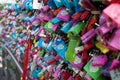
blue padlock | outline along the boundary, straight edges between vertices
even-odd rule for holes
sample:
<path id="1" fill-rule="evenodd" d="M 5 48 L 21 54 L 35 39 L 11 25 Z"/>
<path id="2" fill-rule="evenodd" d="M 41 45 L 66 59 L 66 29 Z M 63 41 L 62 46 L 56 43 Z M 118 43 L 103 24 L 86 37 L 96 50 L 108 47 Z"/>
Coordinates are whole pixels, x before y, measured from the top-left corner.
<path id="1" fill-rule="evenodd" d="M 21 38 L 22 38 L 26 35 L 23 33 L 22 33 L 18 36 Z"/>
<path id="2" fill-rule="evenodd" d="M 67 33 L 70 29 L 74 23 L 74 21 L 69 21 L 71 22 L 66 23 L 61 29 L 62 32 Z"/>
<path id="3" fill-rule="evenodd" d="M 47 45 L 48 44 L 44 42 L 44 38 L 41 38 L 38 42 L 38 46 L 42 47 L 42 48 L 46 49 Z"/>
<path id="4" fill-rule="evenodd" d="M 79 3 L 79 0 L 73 0 L 73 2 L 75 9 L 76 12 L 84 12 L 85 10 L 85 9 L 81 7 L 78 3 Z"/>
<path id="5" fill-rule="evenodd" d="M 51 40 L 48 45 L 47 48 L 50 52 L 51 51 L 53 50 L 52 43 L 53 45 L 53 40 Z"/>
<path id="6" fill-rule="evenodd" d="M 15 11 L 19 11 L 20 9 L 19 4 L 14 4 L 14 9 Z"/>
<path id="7" fill-rule="evenodd" d="M 49 0 L 47 4 L 53 9 L 57 9 L 57 8 L 53 0 Z"/>
<path id="8" fill-rule="evenodd" d="M 7 4 L 7 10 L 12 10 L 13 9 L 13 5 L 11 4 Z"/>
<path id="9" fill-rule="evenodd" d="M 36 74 L 40 73 L 36 70 L 35 69 L 32 73 L 32 77 L 36 79 L 38 78 L 38 75 Z"/>
<path id="10" fill-rule="evenodd" d="M 61 38 L 60 39 L 56 39 L 55 43 L 53 45 L 54 50 L 56 51 L 59 56 L 61 56 L 61 58 L 65 60 L 65 53 L 67 49 L 67 46 Z"/>
<path id="11" fill-rule="evenodd" d="M 55 5 L 56 3 L 57 8 L 59 8 L 63 6 L 63 4 L 61 0 L 54 0 Z"/>
<path id="12" fill-rule="evenodd" d="M 60 19 L 56 17 L 57 18 L 53 18 L 51 22 L 54 24 L 56 24 L 62 21 Z"/>
<path id="13" fill-rule="evenodd" d="M 72 10 L 73 4 L 72 0 L 61 0 L 62 3 L 63 1 L 64 6 L 69 9 Z"/>

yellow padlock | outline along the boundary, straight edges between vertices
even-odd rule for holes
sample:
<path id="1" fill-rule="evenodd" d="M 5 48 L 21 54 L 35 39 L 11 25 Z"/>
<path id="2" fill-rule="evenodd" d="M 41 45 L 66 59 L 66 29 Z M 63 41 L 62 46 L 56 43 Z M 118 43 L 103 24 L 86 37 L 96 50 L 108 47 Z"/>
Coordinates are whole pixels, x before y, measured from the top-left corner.
<path id="1" fill-rule="evenodd" d="M 98 42 L 95 44 L 98 49 L 103 53 L 105 54 L 109 52 L 109 49 L 104 46 L 101 42 Z"/>

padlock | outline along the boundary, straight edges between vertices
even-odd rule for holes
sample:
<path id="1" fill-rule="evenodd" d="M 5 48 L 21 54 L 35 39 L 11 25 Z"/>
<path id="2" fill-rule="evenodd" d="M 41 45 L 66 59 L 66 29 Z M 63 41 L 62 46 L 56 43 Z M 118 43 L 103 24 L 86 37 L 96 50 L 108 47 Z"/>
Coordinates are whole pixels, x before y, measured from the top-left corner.
<path id="1" fill-rule="evenodd" d="M 83 80 L 85 79 L 80 76 L 80 75 L 76 74 L 78 75 L 75 75 L 74 80 L 80 80 L 78 79 Z"/>
<path id="2" fill-rule="evenodd" d="M 107 61 L 107 56 L 105 55 L 97 55 L 99 56 L 95 56 L 93 57 L 92 66 L 104 66 Z"/>
<path id="3" fill-rule="evenodd" d="M 53 13 L 55 16 L 64 8 L 62 7 L 55 9 Z"/>
<path id="4" fill-rule="evenodd" d="M 107 24 L 103 24 L 103 25 L 99 27 L 96 29 L 96 33 L 101 36 L 105 35 L 106 34 L 115 28 L 114 26 L 108 27 Z"/>
<path id="5" fill-rule="evenodd" d="M 94 27 L 97 22 L 97 20 L 98 16 L 94 15 L 93 15 L 91 19 L 90 19 L 88 24 L 87 27 L 87 31 L 91 30 L 93 27 L 94 29 Z"/>
<path id="6" fill-rule="evenodd" d="M 118 53 L 117 59 L 114 59 L 109 69 L 110 71 L 111 78 L 115 80 L 119 80 L 120 76 L 119 77 L 120 73 L 120 68 L 119 64 L 120 66 L 120 61 L 119 60 L 120 54 Z"/>
<path id="7" fill-rule="evenodd" d="M 88 10 L 96 10 L 95 6 L 93 6 L 89 0 L 81 0 L 83 1 L 79 1 L 79 4 L 84 8 Z"/>
<path id="8" fill-rule="evenodd" d="M 47 4 L 53 9 L 56 9 L 57 7 L 54 2 L 53 0 L 48 0 Z"/>
<path id="9" fill-rule="evenodd" d="M 67 36 L 69 38 L 73 36 L 75 36 L 79 34 L 85 26 L 85 23 L 84 22 L 80 22 L 75 25 L 68 31 Z"/>
<path id="10" fill-rule="evenodd" d="M 81 58 L 83 58 L 79 55 L 77 55 L 75 61 L 74 62 L 70 62 L 70 63 L 73 67 L 79 69 L 77 70 L 81 70 L 83 67 L 85 63 L 83 63 Z"/>
<path id="11" fill-rule="evenodd" d="M 90 13 L 89 11 L 85 11 L 85 13 L 84 11 L 80 17 L 80 21 L 81 19 L 82 21 L 87 19 L 89 17 Z"/>
<path id="12" fill-rule="evenodd" d="M 75 22 L 76 21 L 71 21 L 65 24 L 63 24 L 63 27 L 61 29 L 62 32 L 67 33 L 73 25 Z"/>
<path id="13" fill-rule="evenodd" d="M 53 18 L 51 22 L 54 24 L 56 24 L 62 21 L 60 19 L 55 17 L 56 18 Z"/>
<path id="14" fill-rule="evenodd" d="M 47 50 L 52 51 L 53 49 L 53 45 L 52 47 L 53 41 L 52 39 L 48 44 L 47 49 Z"/>
<path id="15" fill-rule="evenodd" d="M 54 0 L 54 2 L 58 9 L 59 8 L 63 6 L 63 4 L 61 0 Z"/>
<path id="16" fill-rule="evenodd" d="M 88 74 L 87 74 L 84 76 L 86 80 L 92 80 L 91 76 Z"/>
<path id="17" fill-rule="evenodd" d="M 103 10 L 103 14 L 104 14 L 108 22 L 109 22 L 115 26 L 119 28 L 120 26 L 120 22 L 119 21 L 120 19 L 119 14 L 120 16 L 120 11 L 118 10 L 120 6 L 118 3 L 114 3 L 116 4 L 112 4 L 108 6 L 108 7 Z M 109 11 L 110 14 L 108 14 Z M 114 6 L 114 7 L 113 8 L 113 6 Z M 117 14 L 114 14 L 115 13 Z"/>
<path id="18" fill-rule="evenodd" d="M 40 37 L 46 37 L 45 33 L 45 29 L 42 27 L 41 26 L 40 31 L 38 35 Z"/>
<path id="19" fill-rule="evenodd" d="M 61 59 L 59 55 L 58 55 L 55 57 L 56 58 L 48 62 L 48 65 L 50 65 L 56 62 L 60 59 Z"/>
<path id="20" fill-rule="evenodd" d="M 98 80 L 106 80 L 104 78 L 106 77 L 102 76 L 101 72 L 101 68 L 100 67 L 96 67 L 92 66 L 92 59 L 84 66 L 84 69 L 93 79 Z"/>
<path id="21" fill-rule="evenodd" d="M 56 56 L 50 55 L 46 57 L 44 56 L 43 60 L 48 64 L 48 62 L 49 62 L 55 58 L 55 57 Z"/>
<path id="22" fill-rule="evenodd" d="M 59 26 L 59 24 L 55 24 L 52 28 L 52 31 L 55 32 Z"/>
<path id="23" fill-rule="evenodd" d="M 83 51 L 82 54 L 82 62 L 84 62 L 84 63 L 88 62 L 89 58 L 89 56 L 87 52 L 88 51 Z"/>
<path id="24" fill-rule="evenodd" d="M 82 13 L 83 12 L 78 12 L 74 14 L 73 13 L 72 18 L 73 20 L 77 20 L 81 17 Z"/>
<path id="25" fill-rule="evenodd" d="M 44 54 L 45 50 L 43 48 L 38 54 L 39 57 L 42 57 Z"/>
<path id="26" fill-rule="evenodd" d="M 73 6 L 73 1 L 71 0 L 61 0 L 64 5 L 66 8 L 71 10 Z"/>
<path id="27" fill-rule="evenodd" d="M 45 26 L 44 26 L 46 30 L 50 31 L 48 32 L 52 31 L 53 26 L 54 26 L 52 22 L 50 21 L 48 22 L 47 22 Z"/>
<path id="28" fill-rule="evenodd" d="M 68 80 L 71 75 L 71 73 L 66 71 L 65 71 L 61 73 L 61 75 L 60 79 L 64 80 Z"/>
<path id="29" fill-rule="evenodd" d="M 41 21 L 44 22 L 44 19 L 45 15 L 42 11 L 36 18 Z"/>
<path id="30" fill-rule="evenodd" d="M 53 47 L 54 49 L 60 57 L 63 57 L 61 58 L 65 60 L 65 53 L 67 49 L 67 46 L 62 39 L 58 39 L 57 41 L 56 39 L 56 43 L 54 43 Z"/>
<path id="31" fill-rule="evenodd" d="M 80 46 L 75 48 L 75 52 L 76 54 L 83 51 L 84 50 L 84 46 Z"/>
<path id="32" fill-rule="evenodd" d="M 69 80 L 73 80 L 75 79 L 71 76 L 67 79 Z"/>
<path id="33" fill-rule="evenodd" d="M 96 34 L 95 31 L 95 29 L 91 29 L 91 30 L 84 34 L 81 38 L 82 42 L 85 43 L 89 42 Z"/>
<path id="34" fill-rule="evenodd" d="M 48 21 L 52 19 L 54 17 L 51 15 L 46 13 L 44 17 L 44 21 Z"/>
<path id="35" fill-rule="evenodd" d="M 84 12 L 86 10 L 79 5 L 79 0 L 73 0 L 73 2 L 75 9 L 76 12 Z"/>
<path id="36" fill-rule="evenodd" d="M 112 63 L 113 62 L 109 61 L 103 66 L 102 70 L 102 74 L 105 76 L 110 77 L 110 74 L 109 69 Z"/>
<path id="37" fill-rule="evenodd" d="M 66 9 L 62 9 L 58 14 L 56 17 L 63 21 L 69 21 L 70 17 L 70 15 Z"/>
<path id="38" fill-rule="evenodd" d="M 109 50 L 105 45 L 100 42 L 98 42 L 95 44 L 98 49 L 104 54 L 108 53 L 109 51 Z"/>
<path id="39" fill-rule="evenodd" d="M 45 12 L 47 11 L 51 8 L 47 5 L 46 5 L 41 9 Z"/>
<path id="40" fill-rule="evenodd" d="M 112 48 L 112 47 L 118 50 L 120 50 L 120 45 L 119 47 L 120 42 L 119 39 L 120 35 L 119 37 L 120 31 L 120 29 L 117 29 L 112 35 L 111 40 L 108 41 L 108 45 Z"/>
<path id="41" fill-rule="evenodd" d="M 69 40 L 71 41 L 69 42 L 67 50 L 65 55 L 66 59 L 67 60 L 71 62 L 74 62 L 76 57 L 75 48 L 76 47 L 80 44 L 80 39 L 77 37 L 73 37 Z"/>
<path id="42" fill-rule="evenodd" d="M 59 76 L 59 74 L 61 71 L 61 69 L 59 68 L 57 68 L 53 75 L 53 78 L 54 76 L 57 80 Z"/>

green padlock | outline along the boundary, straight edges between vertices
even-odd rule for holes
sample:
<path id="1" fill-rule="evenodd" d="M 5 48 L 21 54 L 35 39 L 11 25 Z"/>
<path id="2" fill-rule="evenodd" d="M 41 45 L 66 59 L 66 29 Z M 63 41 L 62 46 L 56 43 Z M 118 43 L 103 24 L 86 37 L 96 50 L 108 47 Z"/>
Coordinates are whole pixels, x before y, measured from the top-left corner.
<path id="1" fill-rule="evenodd" d="M 105 78 L 101 73 L 102 68 L 97 66 L 97 67 L 92 66 L 92 60 L 91 60 L 84 66 L 84 70 L 95 80 L 107 80 Z"/>
<path id="2" fill-rule="evenodd" d="M 78 46 L 79 46 L 80 42 L 80 38 L 78 37 L 72 37 L 70 40 L 69 44 L 68 45 L 67 51 L 65 55 L 66 59 L 67 60 L 71 62 L 74 62 L 76 58 L 75 48 Z"/>
<path id="3" fill-rule="evenodd" d="M 40 77 L 44 75 L 44 72 L 42 70 L 39 74 L 38 72 L 38 77 Z"/>
<path id="4" fill-rule="evenodd" d="M 68 31 L 67 36 L 69 38 L 73 36 L 75 36 L 79 34 L 85 26 L 87 24 L 83 22 L 80 22 L 78 23 Z"/>
<path id="5" fill-rule="evenodd" d="M 45 51 L 46 50 L 42 49 L 39 54 L 39 57 L 42 57 Z"/>
<path id="6" fill-rule="evenodd" d="M 54 26 L 52 22 L 50 22 L 50 21 L 46 23 L 45 26 L 44 26 L 47 31 L 51 32 L 52 30 L 53 25 Z"/>

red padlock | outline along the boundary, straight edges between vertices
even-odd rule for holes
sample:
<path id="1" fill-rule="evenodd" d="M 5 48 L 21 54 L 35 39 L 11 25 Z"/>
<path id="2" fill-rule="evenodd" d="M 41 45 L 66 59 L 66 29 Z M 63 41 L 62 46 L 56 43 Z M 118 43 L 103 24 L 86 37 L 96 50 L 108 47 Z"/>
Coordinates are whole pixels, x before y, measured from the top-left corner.
<path id="1" fill-rule="evenodd" d="M 82 56 L 82 62 L 84 62 L 84 63 L 88 62 L 89 58 L 87 51 L 83 51 Z"/>
<path id="2" fill-rule="evenodd" d="M 82 12 L 79 12 L 75 13 L 72 17 L 73 20 L 78 20 L 79 18 L 82 14 Z"/>
<path id="3" fill-rule="evenodd" d="M 82 21 L 87 19 L 90 14 L 90 11 L 86 11 L 81 15 L 80 20 L 82 20 Z"/>
<path id="4" fill-rule="evenodd" d="M 49 38 L 51 37 L 47 36 L 44 41 L 46 43 L 51 39 Z"/>

